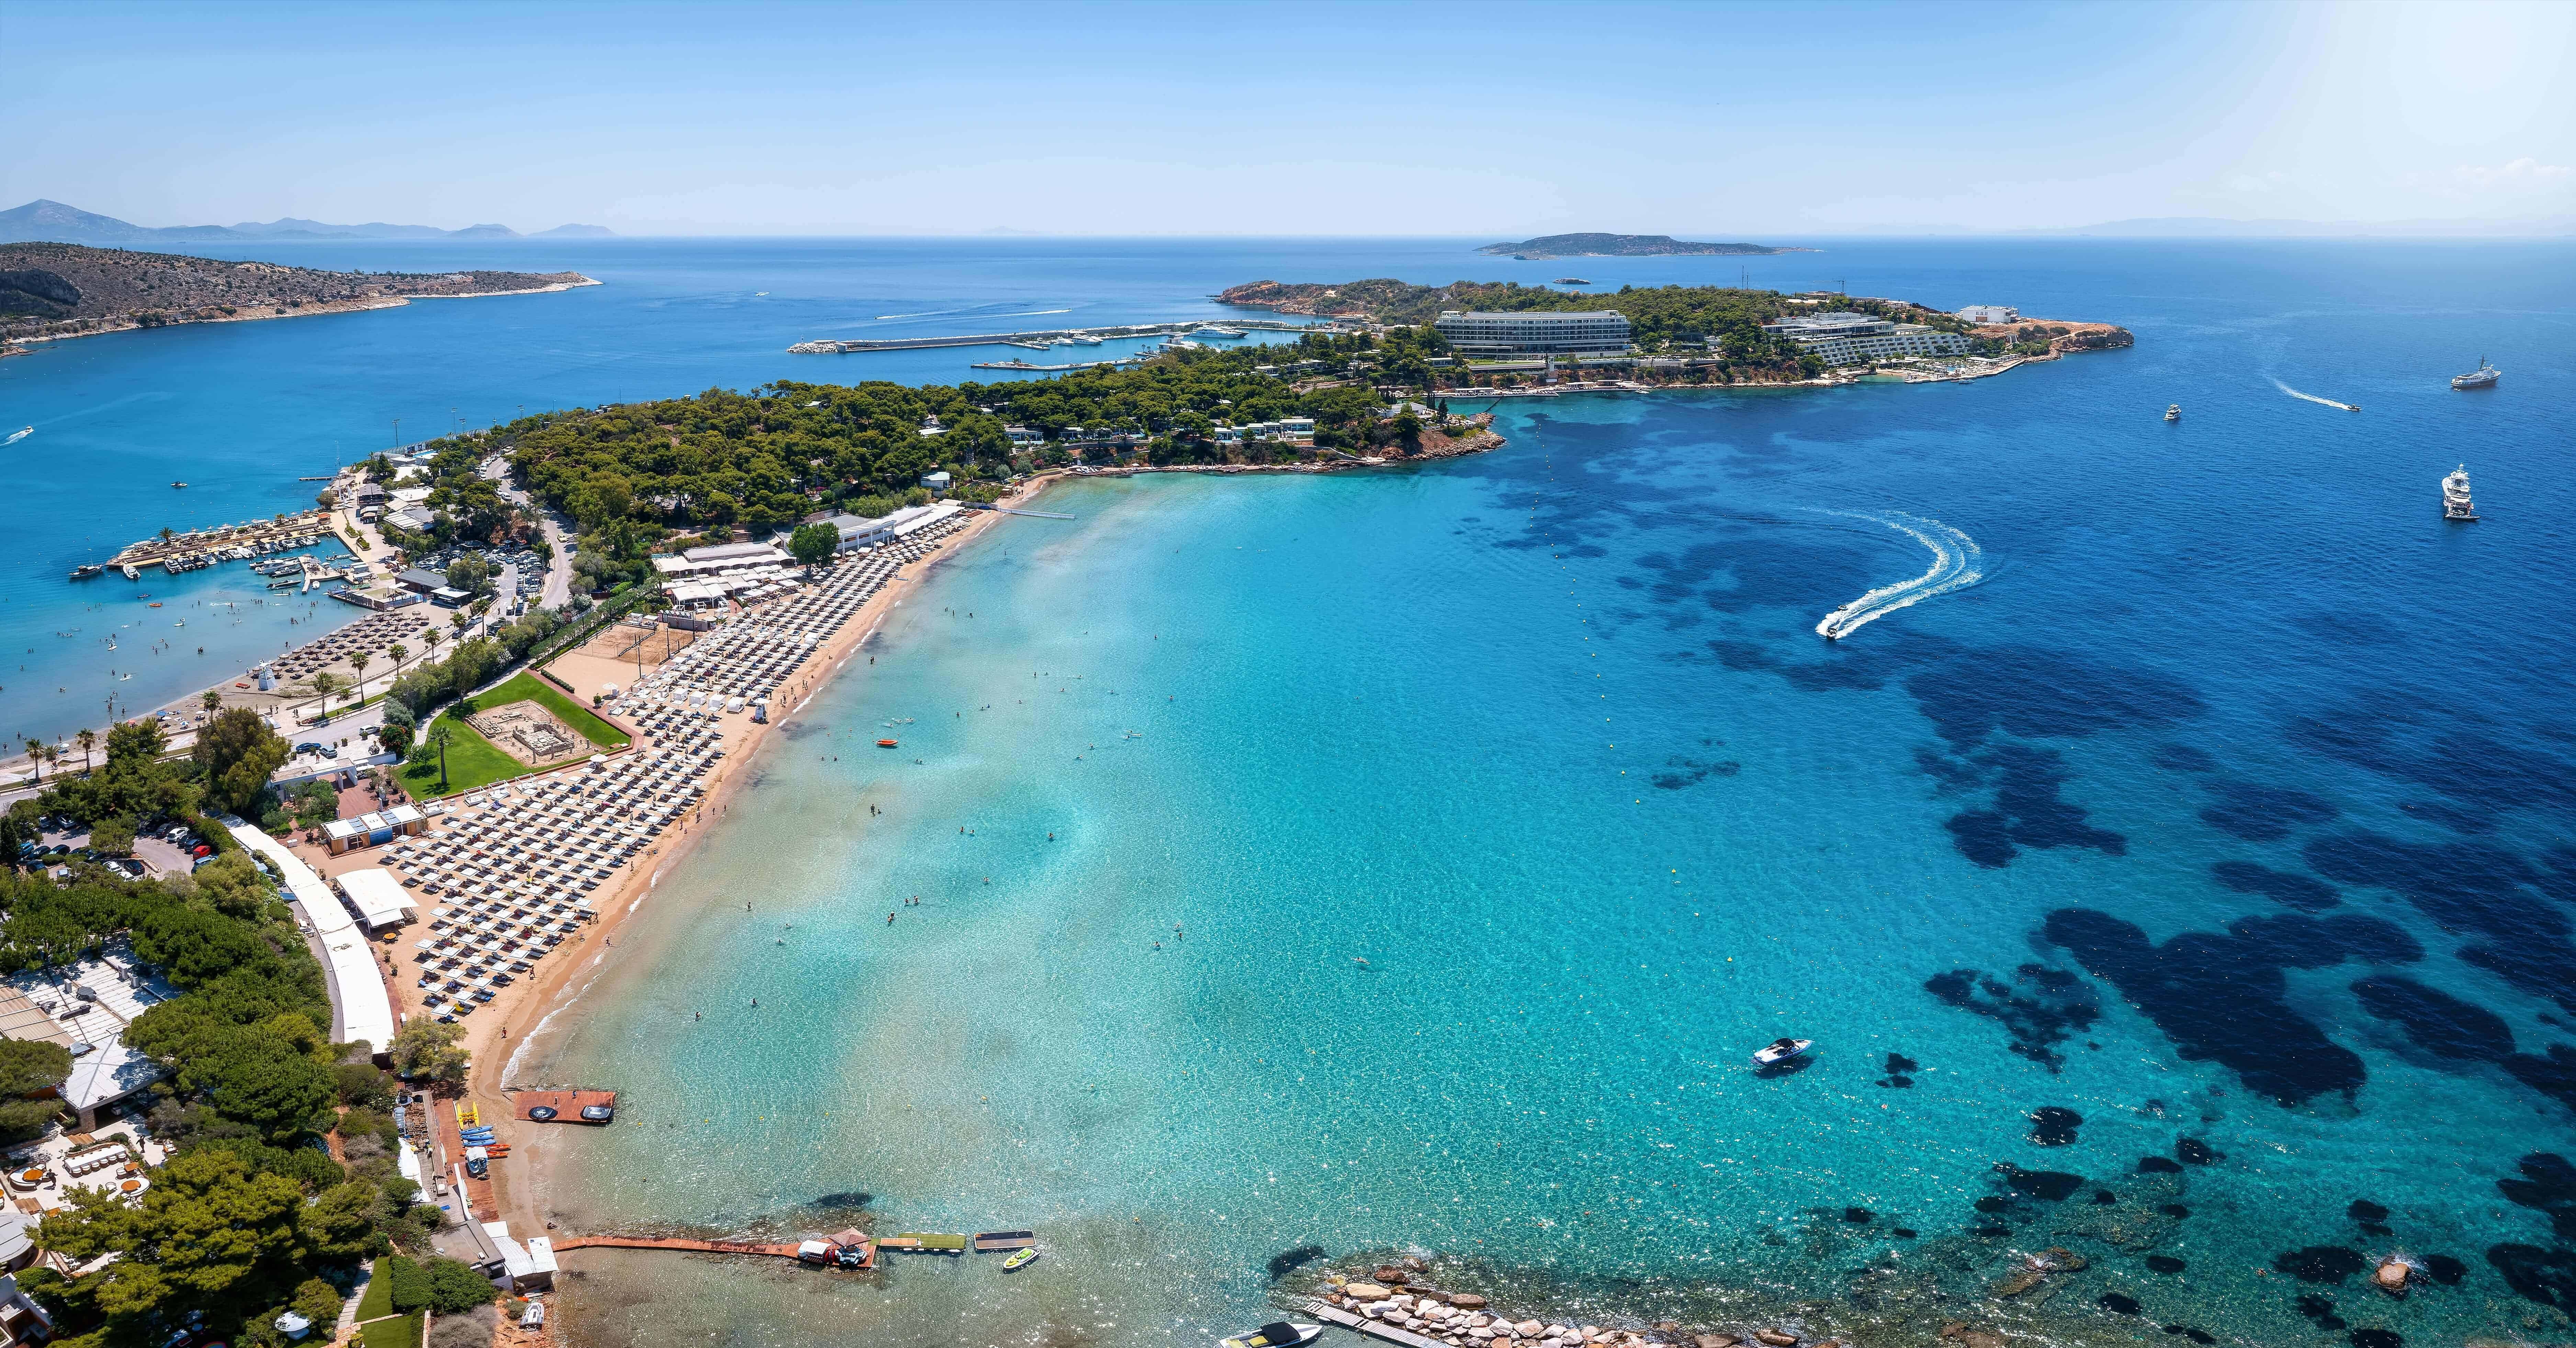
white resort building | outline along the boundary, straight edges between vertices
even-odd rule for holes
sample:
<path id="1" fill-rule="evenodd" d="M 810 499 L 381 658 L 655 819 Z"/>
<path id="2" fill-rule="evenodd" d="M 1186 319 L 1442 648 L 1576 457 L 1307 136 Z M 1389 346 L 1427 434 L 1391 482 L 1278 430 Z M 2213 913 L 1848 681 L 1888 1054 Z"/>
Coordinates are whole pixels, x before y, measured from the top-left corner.
<path id="1" fill-rule="evenodd" d="M 1971 305 L 1956 311 L 1954 316 L 1978 325 L 1996 325 L 2020 322 L 2020 312 L 2012 306 L 1994 305 Z"/>
<path id="2" fill-rule="evenodd" d="M 1970 340 L 1962 335 L 1941 332 L 1921 324 L 1902 324 L 1863 313 L 1846 311 L 1788 316 L 1763 325 L 1764 332 L 1789 339 L 1833 366 L 1912 356 L 1963 355 L 1970 351 Z"/>
<path id="3" fill-rule="evenodd" d="M 1446 312 L 1437 315 L 1434 328 L 1460 355 L 1498 357 L 1535 354 L 1624 353 L 1633 342 L 1630 320 L 1617 311 L 1554 312 Z"/>

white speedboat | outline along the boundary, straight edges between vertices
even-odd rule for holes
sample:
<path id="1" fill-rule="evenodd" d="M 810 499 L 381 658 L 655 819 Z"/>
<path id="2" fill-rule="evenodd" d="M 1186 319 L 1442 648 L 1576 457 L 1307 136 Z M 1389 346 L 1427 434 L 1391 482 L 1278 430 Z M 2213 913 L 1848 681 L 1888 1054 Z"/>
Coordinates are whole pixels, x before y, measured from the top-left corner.
<path id="1" fill-rule="evenodd" d="M 2181 410 L 2178 403 L 2170 405 L 2162 418 L 2167 422 L 2178 422 L 2181 416 Z"/>
<path id="2" fill-rule="evenodd" d="M 1270 1323 L 1248 1333 L 1220 1340 L 1220 1348 L 1292 1348 L 1312 1342 L 1322 1333 L 1319 1325 L 1283 1321 Z"/>
<path id="3" fill-rule="evenodd" d="M 1752 1055 L 1753 1064 L 1758 1068 L 1773 1067 L 1804 1056 L 1811 1051 L 1813 1044 L 1811 1040 L 1785 1037 L 1776 1040 L 1760 1049 Z"/>

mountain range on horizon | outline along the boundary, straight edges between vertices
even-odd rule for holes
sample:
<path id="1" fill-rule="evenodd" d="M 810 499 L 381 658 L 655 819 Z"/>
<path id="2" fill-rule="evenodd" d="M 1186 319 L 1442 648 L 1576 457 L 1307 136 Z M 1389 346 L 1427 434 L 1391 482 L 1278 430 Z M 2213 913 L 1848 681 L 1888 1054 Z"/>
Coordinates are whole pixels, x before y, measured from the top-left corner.
<path id="1" fill-rule="evenodd" d="M 214 242 L 267 239 L 402 239 L 476 241 L 614 237 L 614 232 L 600 225 L 568 224 L 526 235 L 501 224 L 478 224 L 455 230 L 378 222 L 356 225 L 338 225 L 290 217 L 268 222 L 244 222 L 230 226 L 145 227 L 43 198 L 0 213 L 0 243 L 43 241 L 94 245 L 153 242 Z"/>
<path id="2" fill-rule="evenodd" d="M 2002 230 L 1931 224 L 1833 228 L 1804 234 L 1808 237 L 2086 237 L 2155 239 L 2298 238 L 2552 238 L 2576 235 L 2576 214 L 2518 219 L 2416 219 L 2389 221 L 2321 221 L 2188 216 L 2132 218 L 2091 224 Z M 507 241 L 526 239 L 595 239 L 621 237 L 607 227 L 575 223 L 527 234 L 493 222 L 456 229 L 375 222 L 347 226 L 288 216 L 268 222 L 166 227 L 141 226 L 46 199 L 39 199 L 0 213 L 0 242 L 61 242 L 96 246 L 153 243 L 337 240 Z M 1488 245 L 1475 251 L 1500 254 L 1560 240 L 1658 242 L 1669 246 L 1641 248 L 1642 252 L 1779 252 L 1804 250 L 1745 244 L 1676 245 L 1664 236 L 1558 235 L 1525 243 Z M 979 232 L 985 236 L 1044 237 L 1044 232 L 999 225 Z M 1566 252 L 1547 250 L 1549 256 L 1612 255 L 1620 249 L 1597 246 Z"/>

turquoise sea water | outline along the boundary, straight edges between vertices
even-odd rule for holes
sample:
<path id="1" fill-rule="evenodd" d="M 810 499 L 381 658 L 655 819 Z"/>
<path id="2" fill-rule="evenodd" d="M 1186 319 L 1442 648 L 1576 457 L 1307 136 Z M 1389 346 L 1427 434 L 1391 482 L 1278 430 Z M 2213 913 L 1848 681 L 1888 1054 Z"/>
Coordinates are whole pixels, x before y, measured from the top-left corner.
<path id="1" fill-rule="evenodd" d="M 1359 476 L 1083 482 L 1046 498 L 1077 521 L 1014 520 L 948 561 L 839 681 L 781 729 L 722 828 L 666 876 L 574 1008 L 535 1033 L 516 1075 L 621 1089 L 620 1123 L 533 1139 L 563 1164 L 543 1198 L 565 1228 L 1041 1229 L 1049 1257 L 1006 1280 L 989 1260 L 905 1262 L 870 1280 L 653 1256 L 578 1255 L 563 1312 L 578 1343 L 1181 1343 L 1244 1327 L 1326 1261 L 1416 1244 L 1528 1310 L 1735 1325 L 1779 1318 L 1913 1344 L 1953 1320 L 2018 1327 L 2038 1342 L 2314 1344 L 2565 1338 L 2576 1273 L 2568 1097 L 2576 1071 L 2566 434 L 2576 270 L 2566 245 L 1829 243 L 1819 255 L 1584 262 L 1596 281 L 1753 280 L 2123 322 L 2140 343 L 1960 386 L 1581 398 L 1500 408 L 1509 447 L 1468 461 Z M 960 379 L 971 356 L 787 358 L 783 345 L 916 311 L 1078 309 L 1013 325 L 1194 315 L 1239 280 L 1556 274 L 1417 241 L 1264 244 L 644 244 L 431 252 L 319 247 L 278 260 L 393 267 L 577 266 L 613 284 L 564 294 L 91 339 L 0 364 L 0 425 L 30 423 L 6 622 L 66 628 L 79 509 L 125 510 L 109 537 L 146 532 L 170 477 L 240 485 L 216 518 L 289 507 L 335 442 L 542 407 L 798 378 Z M 1822 642 L 1823 615 L 1934 560 L 1902 526 L 1974 543 L 1980 579 Z M 2059 1244 L 2091 1263 L 2011 1302 L 1986 1295 L 2019 1253 Z M 2386 1301 L 2350 1265 L 2397 1249 L 2448 1281 Z M 1823 1046 L 1804 1073 L 1755 1080 L 1744 1055 L 1792 1031 Z M 2441 525 L 2437 479 L 2466 459 L 2486 522 Z M 2483 351 L 2508 372 L 2491 395 L 2443 387 Z M 0 722 L 48 716 L 7 682 Z"/>
<path id="2" fill-rule="evenodd" d="M 2566 1337 L 2576 983 L 2567 559 L 2566 251 L 2225 249 L 2129 255 L 2060 311 L 2128 323 L 2140 344 L 1961 386 L 1586 398 L 1502 407 L 1502 452 L 1366 477 L 1089 481 L 1047 495 L 1078 521 L 1014 520 L 939 570 L 841 679 L 784 726 L 726 823 L 647 900 L 649 918 L 516 1062 L 516 1076 L 625 1091 L 619 1124 L 540 1140 L 564 1164 L 541 1199 L 565 1228 L 1041 1229 L 1050 1257 L 1007 1280 L 987 1261 L 903 1261 L 873 1280 L 591 1254 L 565 1305 L 578 1342 L 1185 1342 L 1244 1326 L 1326 1264 L 1415 1245 L 1532 1311 L 1741 1325 L 1785 1318 L 1873 1343 L 1930 1343 L 1945 1322 L 1998 1323 L 2040 1342 L 2448 1343 L 2476 1333 Z M 1897 524 L 1974 544 L 1981 579 L 1822 642 L 1827 611 L 1925 570 L 1934 554 Z M 2058 1245 L 2090 1261 L 2018 1300 L 1988 1294 L 2022 1254 Z M 2419 1258 L 2432 1281 L 2402 1303 L 2366 1289 L 2364 1262 L 2395 1251 Z M 1759 1080 L 1744 1055 L 1786 1032 L 1823 1046 L 1808 1071 Z M 2437 480 L 2467 459 L 2487 521 L 2444 525 Z M 2483 348 L 2511 372 L 2495 397 L 2443 386 Z M 2274 381 L 2364 407 L 2358 416 L 2288 396 Z"/>

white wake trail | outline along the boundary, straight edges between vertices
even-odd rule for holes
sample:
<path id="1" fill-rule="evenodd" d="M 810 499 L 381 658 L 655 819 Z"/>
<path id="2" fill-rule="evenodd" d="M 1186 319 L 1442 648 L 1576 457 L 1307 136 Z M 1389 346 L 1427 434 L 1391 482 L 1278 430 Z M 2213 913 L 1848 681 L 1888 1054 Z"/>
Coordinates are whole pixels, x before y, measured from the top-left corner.
<path id="1" fill-rule="evenodd" d="M 2348 404 L 2302 392 L 2292 388 L 2275 377 L 2273 381 L 2280 390 L 2292 397 L 2347 411 L 2358 411 L 2359 409 Z"/>
<path id="2" fill-rule="evenodd" d="M 0 446 L 13 444 L 32 434 L 34 427 L 27 427 L 16 432 L 10 433 L 5 440 L 0 440 Z"/>
<path id="3" fill-rule="evenodd" d="M 1870 591 L 1826 615 L 1814 629 L 1827 640 L 1838 640 L 1883 615 L 1935 596 L 1975 584 L 1982 579 L 1982 551 L 1973 539 L 1959 530 L 1935 520 L 1898 513 L 1827 512 L 1868 520 L 1907 534 L 1933 552 L 1933 563 L 1922 575 Z"/>

